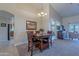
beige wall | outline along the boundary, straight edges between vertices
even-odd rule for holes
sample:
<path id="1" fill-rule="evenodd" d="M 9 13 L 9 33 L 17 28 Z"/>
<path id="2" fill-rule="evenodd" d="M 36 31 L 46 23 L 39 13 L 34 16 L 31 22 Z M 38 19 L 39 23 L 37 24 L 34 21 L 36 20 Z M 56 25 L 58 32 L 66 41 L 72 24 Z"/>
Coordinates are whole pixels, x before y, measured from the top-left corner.
<path id="1" fill-rule="evenodd" d="M 52 4 L 44 4 L 45 8 L 44 7 L 44 12 L 47 12 L 47 16 L 43 17 L 41 18 L 43 19 L 39 18 L 40 21 L 39 21 L 41 25 L 40 24 L 40 28 L 43 28 L 45 30 L 45 34 L 48 30 L 52 30 L 51 29 L 50 25 L 51 21 L 55 21 L 56 25 L 55 23 L 55 29 L 51 31 L 54 31 L 56 35 L 57 32 L 56 27 L 59 23 L 61 26 L 62 21 L 62 17 L 57 13 L 51 5 Z"/>
<path id="2" fill-rule="evenodd" d="M 44 12 L 48 13 L 46 14 L 48 15 L 41 18 L 43 19 L 40 19 L 41 23 L 42 24 L 40 28 L 43 28 L 45 32 L 47 32 L 49 27 L 48 25 L 49 19 L 49 4 L 44 4 L 45 8 L 44 7 Z"/>
<path id="3" fill-rule="evenodd" d="M 15 28 L 14 29 L 15 33 L 13 42 L 11 43 L 14 43 L 16 45 L 24 43 L 28 42 L 27 41 L 26 28 L 26 20 L 32 20 L 37 22 L 38 27 L 37 28 L 41 27 L 39 26 L 39 22 L 37 16 L 38 15 L 34 12 L 36 11 L 35 8 L 33 8 L 27 5 L 23 4 L 0 4 L 0 10 L 8 11 L 9 12 L 13 14 L 14 15 L 14 19 L 13 17 L 14 21 Z"/>
<path id="4" fill-rule="evenodd" d="M 54 31 L 56 35 L 57 31 L 56 33 L 56 25 L 57 25 L 59 24 L 57 23 L 61 24 L 62 20 L 61 21 L 62 18 L 54 9 L 50 4 L 47 4 L 47 8 L 46 6 L 45 11 L 49 14 L 45 17 L 43 17 L 43 22 L 42 20 L 43 24 L 42 27 L 45 31 L 46 33 L 48 30 L 52 30 L 51 29 L 50 25 L 51 21 L 55 21 L 56 24 L 55 23 L 55 29 L 51 31 Z"/>
<path id="5" fill-rule="evenodd" d="M 49 17 L 50 23 L 54 22 L 55 23 L 54 27 L 55 28 L 51 30 L 55 33 L 56 37 L 57 35 L 57 27 L 55 26 L 60 25 L 61 25 L 62 20 L 61 22 L 62 18 L 54 8 L 50 5 L 49 13 Z"/>
<path id="6" fill-rule="evenodd" d="M 16 31 L 15 37 L 16 36 L 16 40 L 15 40 L 15 43 L 18 43 L 16 44 L 17 45 L 17 44 L 26 43 L 28 38 L 27 38 L 27 34 L 26 34 L 26 20 L 35 21 L 37 22 L 37 29 L 39 29 L 40 26 L 39 26 L 39 21 L 38 21 L 37 14 L 36 13 L 34 13 L 33 9 L 30 9 L 30 7 L 28 7 L 28 5 L 26 5 L 26 6 L 24 5 L 23 7 L 22 6 L 20 7 L 20 5 L 17 6 L 17 11 L 18 12 L 17 15 L 15 16 L 15 26 L 16 28 L 15 28 L 15 31 Z M 25 6 L 25 7 L 24 6 Z M 32 8 L 32 7 L 31 8 Z M 26 8 L 26 9 L 25 8 Z"/>
<path id="7" fill-rule="evenodd" d="M 41 10 L 36 8 L 40 6 L 39 5 L 36 7 L 34 6 L 32 7 L 33 4 L 28 5 L 30 4 L 0 4 L 0 10 L 8 11 L 9 12 L 13 14 L 14 16 L 13 20 L 14 18 L 14 24 L 15 28 L 14 29 L 15 33 L 13 42 L 16 46 L 17 45 L 24 43 L 27 43 L 27 39 L 26 28 L 26 20 L 29 20 L 36 21 L 38 26 L 37 25 L 37 29 L 43 28 L 45 31 L 45 32 L 49 30 L 49 23 L 51 19 L 54 20 L 60 21 L 61 18 L 60 17 L 56 12 L 49 4 L 45 4 L 44 7 L 45 5 L 44 11 L 48 13 L 48 15 L 42 18 L 44 19 L 42 21 L 41 18 L 40 19 L 37 15 L 37 13 Z"/>

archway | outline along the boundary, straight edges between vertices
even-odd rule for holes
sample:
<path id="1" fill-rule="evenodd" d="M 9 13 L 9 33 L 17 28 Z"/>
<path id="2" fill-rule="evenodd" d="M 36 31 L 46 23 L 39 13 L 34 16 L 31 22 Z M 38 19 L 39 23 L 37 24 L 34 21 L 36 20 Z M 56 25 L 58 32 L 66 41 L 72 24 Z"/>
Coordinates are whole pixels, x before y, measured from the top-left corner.
<path id="1" fill-rule="evenodd" d="M 4 10 L 0 10 L 0 42 L 3 44 L 7 43 L 14 38 L 14 15 L 13 14 L 9 12 Z"/>

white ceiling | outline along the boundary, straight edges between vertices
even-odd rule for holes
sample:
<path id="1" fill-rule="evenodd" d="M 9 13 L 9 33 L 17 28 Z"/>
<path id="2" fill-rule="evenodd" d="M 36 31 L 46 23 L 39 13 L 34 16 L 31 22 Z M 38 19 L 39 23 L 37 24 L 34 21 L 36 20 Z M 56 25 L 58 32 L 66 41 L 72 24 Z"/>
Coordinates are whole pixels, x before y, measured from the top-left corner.
<path id="1" fill-rule="evenodd" d="M 63 17 L 67 17 L 72 16 L 79 15 L 79 4 L 75 3 L 54 3 L 52 4 L 51 4 L 56 11 Z"/>
<path id="2" fill-rule="evenodd" d="M 40 17 L 38 16 L 38 13 L 42 11 L 42 7 L 44 11 L 46 11 L 45 9 L 46 9 L 47 5 L 46 3 L 44 4 L 44 3 L 18 3 L 18 4 L 16 3 L 16 7 L 17 9 L 16 9 L 18 11 L 18 13 L 21 13 L 21 15 L 22 15 L 26 17 L 26 14 L 28 18 L 30 16 L 33 18 L 34 17 L 34 18 Z M 19 10 L 18 10 L 19 9 Z M 28 14 L 28 15 L 27 14 Z"/>
<path id="3" fill-rule="evenodd" d="M 39 16 L 37 15 L 40 11 L 41 13 L 41 9 L 43 6 L 41 5 L 45 5 L 47 4 L 37 3 L 9 3 L 11 4 L 5 3 L 1 4 L 0 2 L 0 17 L 10 18 L 8 17 L 10 17 L 10 13 L 7 12 L 7 14 L 5 11 L 10 10 L 14 12 L 16 12 L 20 14 L 21 16 L 25 17 L 27 17 L 31 16 L 31 18 L 35 18 Z M 2 11 L 3 9 L 4 11 Z M 44 9 L 45 9 L 45 8 L 44 7 Z M 28 16 L 26 16 L 26 15 L 27 15 Z"/>
<path id="4" fill-rule="evenodd" d="M 3 10 L 0 10 L 0 17 L 7 18 L 8 19 L 12 19 L 10 18 L 14 17 L 14 15 L 10 13 Z"/>
<path id="5" fill-rule="evenodd" d="M 79 15 L 79 4 L 78 3 L 52 3 L 51 5 L 52 5 L 52 7 L 60 14 L 60 16 L 64 17 L 75 16 L 75 15 Z M 46 4 L 42 4 L 42 3 L 23 3 L 23 4 L 15 4 L 16 6 L 18 6 L 17 8 L 19 9 L 20 8 L 20 11 L 22 9 L 22 11 L 24 11 L 25 10 L 24 14 L 26 12 L 26 10 L 28 10 L 28 12 L 34 13 L 33 14 L 36 14 L 36 17 L 38 12 L 40 12 L 42 7 L 45 9 L 46 6 L 42 6 L 42 5 L 46 5 Z M 0 16 L 4 16 L 5 15 L 5 17 L 7 17 L 6 15 L 11 15 L 9 14 L 8 13 L 6 14 L 6 12 L 3 11 L 0 11 Z M 6 6 L 7 4 L 4 5 Z M 10 5 L 12 5 L 11 3 Z M 3 6 L 4 4 L 2 5 Z M 0 4 L 1 5 L 1 4 Z M 13 4 L 14 5 L 14 4 Z M 23 12 L 22 12 L 23 13 Z M 11 17 L 12 17 L 12 16 Z"/>

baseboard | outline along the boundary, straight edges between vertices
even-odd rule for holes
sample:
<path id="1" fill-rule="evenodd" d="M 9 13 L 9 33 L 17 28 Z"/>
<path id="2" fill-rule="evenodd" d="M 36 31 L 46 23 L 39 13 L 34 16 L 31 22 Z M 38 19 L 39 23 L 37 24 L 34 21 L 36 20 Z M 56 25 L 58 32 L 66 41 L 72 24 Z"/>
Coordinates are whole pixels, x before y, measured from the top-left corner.
<path id="1" fill-rule="evenodd" d="M 27 44 L 27 42 L 22 42 L 14 44 L 14 46 L 18 46 L 23 44 Z"/>

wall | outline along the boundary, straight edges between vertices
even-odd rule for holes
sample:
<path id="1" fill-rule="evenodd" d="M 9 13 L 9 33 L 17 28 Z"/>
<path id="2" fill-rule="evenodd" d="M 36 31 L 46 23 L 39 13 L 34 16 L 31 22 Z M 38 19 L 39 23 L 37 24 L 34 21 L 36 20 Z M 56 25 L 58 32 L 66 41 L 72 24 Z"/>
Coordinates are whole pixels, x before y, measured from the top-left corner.
<path id="1" fill-rule="evenodd" d="M 5 41 L 7 42 L 8 40 L 8 34 L 7 36 L 8 32 L 7 33 L 8 30 L 7 24 L 11 23 L 10 22 L 10 20 L 3 17 L 0 17 L 0 42 Z M 1 23 L 5 23 L 6 25 L 6 27 L 1 27 Z"/>
<path id="2" fill-rule="evenodd" d="M 48 14 L 40 19 L 41 21 L 41 25 L 42 23 L 41 28 L 43 28 L 46 34 L 47 30 L 48 32 L 49 24 L 48 26 L 49 22 L 48 24 L 49 20 L 49 4 L 44 4 L 44 8 L 45 7 L 43 11 L 47 13 Z"/>
<path id="3" fill-rule="evenodd" d="M 27 5 L 26 4 L 7 4 L 6 2 L 5 4 L 0 4 L 0 10 L 3 10 L 12 13 L 14 15 L 13 21 L 14 20 L 14 26 L 15 28 L 14 28 L 14 38 L 12 42 L 14 45 L 19 45 L 19 44 L 27 43 L 27 33 L 26 33 L 26 20 L 33 20 L 33 21 L 36 21 L 38 26 L 37 28 L 39 28 L 40 27 L 39 22 L 37 17 L 37 14 L 35 14 L 35 12 L 34 12 L 35 11 L 34 9 L 36 9 L 31 7 L 31 8 L 28 6 L 29 4 Z M 34 11 L 33 10 L 34 10 Z"/>
<path id="4" fill-rule="evenodd" d="M 37 30 L 39 27 L 39 21 L 38 23 L 37 19 L 29 18 L 25 18 L 21 16 L 19 16 L 17 15 L 16 19 L 18 20 L 15 20 L 15 36 L 16 40 L 15 43 L 18 43 L 16 45 L 24 43 L 25 43 L 29 42 L 27 41 L 28 37 L 27 39 L 26 26 L 26 20 L 35 21 L 37 22 L 37 27 L 38 25 Z M 18 21 L 19 21 L 19 22 L 18 23 Z"/>
<path id="5" fill-rule="evenodd" d="M 50 24 L 51 20 L 54 20 L 55 22 L 58 22 L 61 23 L 61 16 L 59 16 L 59 14 L 53 8 L 50 4 L 44 4 L 44 10 L 42 11 L 47 12 L 48 15 L 44 17 L 42 19 L 40 17 L 38 18 L 38 17 L 34 16 L 34 13 L 32 13 L 32 12 L 26 9 L 24 10 L 22 7 L 19 7 L 19 8 L 17 7 L 18 9 L 17 10 L 19 9 L 19 11 L 16 12 L 16 13 L 18 12 L 18 13 L 21 13 L 22 14 L 16 15 L 17 17 L 16 17 L 17 20 L 15 20 L 16 25 L 15 23 L 17 30 L 15 29 L 16 30 L 16 33 L 18 32 L 18 34 L 14 34 L 20 38 L 16 41 L 16 42 L 18 42 L 18 40 L 22 42 L 26 42 L 27 37 L 26 37 L 27 35 L 22 34 L 22 33 L 25 33 L 26 29 L 25 25 L 26 25 L 25 22 L 26 22 L 26 20 L 33 20 L 33 21 L 37 21 L 38 22 L 38 29 L 43 28 L 45 30 L 46 33 L 49 30 L 50 26 L 49 24 Z M 54 30 L 55 34 L 58 33 L 56 32 L 56 25 L 55 25 L 55 30 Z M 30 15 L 24 13 L 28 13 L 24 11 L 27 10 Z M 30 18 L 31 15 L 33 16 Z M 21 8 L 20 10 L 19 8 Z M 21 9 L 23 9 L 22 11 Z M 28 15 L 27 17 L 26 15 Z M 18 21 L 20 22 L 18 23 Z M 31 12 L 31 13 L 30 13 Z M 33 17 L 34 16 L 34 17 Z M 21 25 L 20 25 L 21 24 Z M 20 26 L 20 27 L 19 27 Z M 20 33 L 21 33 L 21 34 Z M 18 36 L 19 35 L 19 36 Z M 24 39 L 24 40 L 23 40 Z"/>
<path id="6" fill-rule="evenodd" d="M 64 18 L 62 19 L 62 23 L 65 27 L 66 30 L 68 30 L 68 24 L 71 23 L 79 23 L 79 15 L 75 16 L 73 16 Z"/>
<path id="7" fill-rule="evenodd" d="M 15 34 L 14 32 L 14 37 L 13 44 L 17 45 L 29 42 L 27 40 L 26 26 L 26 20 L 29 20 L 36 21 L 38 26 L 37 29 L 42 28 L 45 30 L 46 33 L 49 29 L 49 26 L 50 20 L 55 20 L 60 21 L 61 19 L 57 12 L 52 8 L 53 7 L 48 4 L 45 4 L 45 8 L 44 9 L 46 10 L 43 10 L 49 14 L 45 17 L 44 17 L 42 21 L 39 19 L 42 19 L 37 17 L 37 13 L 35 13 L 39 10 L 34 10 L 37 8 L 33 7 L 30 7 L 29 4 L 10 4 L 4 3 L 6 4 L 0 4 L 0 10 L 8 11 L 9 12 L 13 14 L 14 16 L 13 21 L 14 19 L 14 28 L 15 26 L 14 30 Z M 50 16 L 50 17 L 49 18 L 49 16 Z M 42 24 L 41 25 L 41 23 L 42 23 Z M 56 31 L 55 30 L 55 32 L 56 32 Z"/>
<path id="8" fill-rule="evenodd" d="M 57 31 L 56 27 L 57 25 L 61 25 L 62 21 L 62 17 L 56 12 L 54 8 L 50 5 L 49 8 L 49 20 L 50 26 L 53 21 L 55 23 L 54 27 L 55 25 L 54 29 L 52 29 L 52 31 L 56 32 L 55 33 L 55 35 L 57 35 Z M 49 27 L 50 29 L 51 30 L 51 26 Z"/>
<path id="9" fill-rule="evenodd" d="M 29 39 L 27 38 L 27 33 L 26 33 L 26 22 L 27 20 L 30 20 L 30 21 L 36 21 L 37 22 L 37 29 L 39 29 L 39 21 L 38 21 L 38 18 L 36 17 L 36 14 L 34 12 L 32 12 L 33 10 L 28 7 L 28 8 L 26 8 L 27 7 L 27 5 L 26 6 L 25 5 L 23 6 L 21 5 L 21 8 L 20 5 L 16 6 L 16 15 L 15 15 L 15 38 L 16 38 L 15 43 L 17 46 L 18 44 L 27 43 L 28 41 L 27 40 Z M 25 6 L 25 7 L 24 6 Z M 26 9 L 25 8 L 26 8 Z M 30 10 L 29 9 L 30 9 Z M 19 22 L 18 22 L 19 21 Z"/>
<path id="10" fill-rule="evenodd" d="M 55 25 L 55 29 L 51 31 L 54 31 L 56 35 L 57 33 L 56 29 L 56 25 L 57 25 L 61 24 L 62 20 L 62 18 L 54 9 L 51 5 L 52 4 L 45 4 L 46 9 L 45 7 L 44 10 L 44 12 L 47 12 L 47 16 L 42 17 L 42 21 L 40 17 L 40 20 L 41 24 L 42 24 L 40 28 L 43 28 L 45 31 L 46 32 L 49 30 L 51 30 L 51 25 L 50 27 L 51 23 L 51 22 L 55 22 L 56 24 Z"/>

